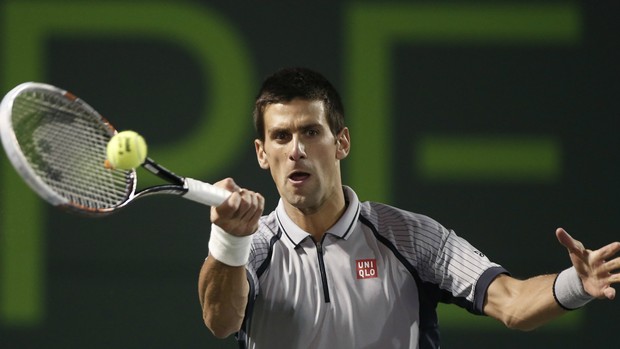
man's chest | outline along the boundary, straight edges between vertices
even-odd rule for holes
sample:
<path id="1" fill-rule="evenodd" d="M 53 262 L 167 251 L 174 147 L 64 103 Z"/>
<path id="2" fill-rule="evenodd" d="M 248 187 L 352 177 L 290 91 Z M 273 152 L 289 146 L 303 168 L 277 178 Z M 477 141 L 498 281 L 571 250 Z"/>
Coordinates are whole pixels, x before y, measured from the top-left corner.
<path id="1" fill-rule="evenodd" d="M 274 246 L 269 268 L 259 279 L 260 285 L 259 295 L 256 304 L 258 309 L 263 308 L 268 310 L 272 319 L 280 317 L 279 321 L 302 322 L 305 327 L 328 323 L 344 325 L 354 320 L 374 324 L 385 323 L 391 317 L 405 317 L 409 319 L 417 317 L 418 305 L 417 287 L 413 277 L 389 249 L 374 238 L 361 233 L 347 240 L 326 237 L 320 244 L 308 239 L 295 248 L 283 244 Z"/>

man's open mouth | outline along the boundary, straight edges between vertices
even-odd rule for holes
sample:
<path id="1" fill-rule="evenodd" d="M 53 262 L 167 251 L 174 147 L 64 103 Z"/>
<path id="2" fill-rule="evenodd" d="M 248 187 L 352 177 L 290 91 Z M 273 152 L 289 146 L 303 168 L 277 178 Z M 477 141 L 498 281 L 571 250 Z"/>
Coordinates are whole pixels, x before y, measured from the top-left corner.
<path id="1" fill-rule="evenodd" d="M 311 175 L 308 173 L 299 171 L 295 171 L 297 172 L 294 172 L 289 175 L 289 179 L 295 182 L 300 182 L 305 180 Z"/>

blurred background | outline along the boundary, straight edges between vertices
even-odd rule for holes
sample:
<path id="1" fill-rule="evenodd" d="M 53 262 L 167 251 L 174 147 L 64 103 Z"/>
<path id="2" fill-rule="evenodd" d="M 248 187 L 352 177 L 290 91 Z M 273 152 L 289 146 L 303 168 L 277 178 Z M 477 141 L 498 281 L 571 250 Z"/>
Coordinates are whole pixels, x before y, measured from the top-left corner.
<path id="1" fill-rule="evenodd" d="M 617 1 L 175 1 L 32 1 L 0 0 L 0 94 L 25 81 L 44 81 L 72 91 L 108 118 L 119 129 L 136 129 L 148 139 L 150 156 L 175 172 L 210 182 L 231 176 L 243 186 L 265 193 L 268 211 L 275 207 L 278 197 L 269 175 L 257 166 L 253 146 L 252 103 L 263 77 L 284 66 L 306 66 L 324 73 L 342 93 L 352 137 L 352 154 L 343 162 L 344 182 L 354 187 L 363 200 L 381 201 L 431 216 L 464 237 L 519 278 L 560 271 L 570 264 L 565 250 L 554 238 L 555 227 L 562 226 L 592 249 L 618 239 L 619 154 L 620 78 L 620 7 Z M 216 340 L 203 325 L 197 294 L 197 274 L 208 250 L 209 208 L 178 198 L 154 197 L 140 201 L 112 216 L 93 220 L 52 209 L 25 187 L 3 153 L 0 157 L 0 348 L 236 348 L 234 339 Z M 610 344 L 617 331 L 620 303 L 600 301 L 535 331 L 524 333 L 508 330 L 483 317 L 476 317 L 454 306 L 439 307 L 444 348 L 594 348 Z M 141 184 L 155 184 L 150 175 L 138 172 Z"/>

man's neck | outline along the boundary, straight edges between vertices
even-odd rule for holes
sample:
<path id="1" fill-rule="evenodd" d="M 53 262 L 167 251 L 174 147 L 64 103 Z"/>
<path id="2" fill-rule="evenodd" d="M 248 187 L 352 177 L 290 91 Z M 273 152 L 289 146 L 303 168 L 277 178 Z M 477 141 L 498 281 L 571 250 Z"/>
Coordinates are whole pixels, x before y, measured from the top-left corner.
<path id="1" fill-rule="evenodd" d="M 307 209 L 295 207 L 285 202 L 284 207 L 287 214 L 294 223 L 313 237 L 315 241 L 320 241 L 327 230 L 333 226 L 340 218 L 344 213 L 346 209 L 346 204 L 343 191 L 336 193 L 317 208 Z"/>

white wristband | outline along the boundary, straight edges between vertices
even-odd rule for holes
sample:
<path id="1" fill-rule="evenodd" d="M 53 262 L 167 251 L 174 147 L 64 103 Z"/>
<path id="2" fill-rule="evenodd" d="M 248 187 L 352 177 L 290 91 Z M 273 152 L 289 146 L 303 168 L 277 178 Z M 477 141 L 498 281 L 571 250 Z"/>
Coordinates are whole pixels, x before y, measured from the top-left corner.
<path id="1" fill-rule="evenodd" d="M 574 267 L 571 267 L 558 274 L 553 286 L 553 292 L 555 300 L 560 306 L 566 310 L 575 310 L 585 305 L 594 298 L 586 292 L 580 279 Z"/>
<path id="2" fill-rule="evenodd" d="M 210 237 L 208 245 L 210 255 L 222 263 L 232 266 L 243 266 L 248 262 L 249 258 L 252 235 L 239 237 L 232 235 L 226 232 L 218 226 L 212 223 Z"/>

